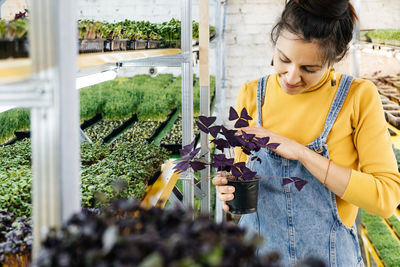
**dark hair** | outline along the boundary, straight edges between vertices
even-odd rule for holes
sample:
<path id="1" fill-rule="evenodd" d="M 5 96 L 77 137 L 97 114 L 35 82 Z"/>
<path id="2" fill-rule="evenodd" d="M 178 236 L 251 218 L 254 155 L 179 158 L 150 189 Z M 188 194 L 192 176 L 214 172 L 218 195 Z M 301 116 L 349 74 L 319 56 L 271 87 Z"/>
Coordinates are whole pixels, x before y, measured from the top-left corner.
<path id="1" fill-rule="evenodd" d="M 352 5 L 348 0 L 291 0 L 285 4 L 285 8 L 278 22 L 273 28 L 271 34 L 272 43 L 275 45 L 278 38 L 282 31 L 285 30 L 297 35 L 306 41 L 316 41 L 320 44 L 323 63 L 331 64 L 340 61 L 345 55 L 348 49 L 348 45 L 352 38 L 354 25 L 358 18 Z"/>

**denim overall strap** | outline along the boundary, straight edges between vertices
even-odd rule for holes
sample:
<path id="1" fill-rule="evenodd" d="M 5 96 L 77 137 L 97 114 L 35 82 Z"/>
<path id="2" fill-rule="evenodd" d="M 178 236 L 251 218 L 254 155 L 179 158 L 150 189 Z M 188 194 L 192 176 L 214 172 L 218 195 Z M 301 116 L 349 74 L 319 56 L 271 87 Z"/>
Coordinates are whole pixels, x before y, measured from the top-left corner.
<path id="1" fill-rule="evenodd" d="M 266 85 L 269 75 L 268 75 L 259 79 L 257 85 L 257 126 L 261 126 L 262 124 L 262 112 L 261 112 L 263 104 L 264 104 L 265 93 L 266 89 Z"/>
<path id="2" fill-rule="evenodd" d="M 339 112 L 340 111 L 346 97 L 351 84 L 353 80 L 353 77 L 345 74 L 343 74 L 336 94 L 329 111 L 322 134 L 316 139 L 306 146 L 313 150 L 321 154 L 326 148 L 326 143 L 327 137 L 331 130 Z"/>

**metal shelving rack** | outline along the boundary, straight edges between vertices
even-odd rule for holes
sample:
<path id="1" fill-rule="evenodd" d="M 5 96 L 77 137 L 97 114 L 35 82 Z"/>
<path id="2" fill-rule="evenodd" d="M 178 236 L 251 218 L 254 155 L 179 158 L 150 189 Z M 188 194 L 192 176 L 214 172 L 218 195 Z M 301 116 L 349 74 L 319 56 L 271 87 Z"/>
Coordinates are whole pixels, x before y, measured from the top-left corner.
<path id="1" fill-rule="evenodd" d="M 80 160 L 79 95 L 76 89 L 77 61 L 80 68 L 79 76 L 110 70 L 118 71 L 120 66 L 169 66 L 182 68 L 182 101 L 183 145 L 189 144 L 193 138 L 193 79 L 192 38 L 192 0 L 181 0 L 182 13 L 181 50 L 162 56 L 144 55 L 133 58 L 117 52 L 115 57 L 106 62 L 97 62 L 92 65 L 85 65 L 88 59 L 84 55 L 77 57 L 76 31 L 76 19 L 77 1 L 29 0 L 30 20 L 29 38 L 30 44 L 30 59 L 0 61 L 0 69 L 4 70 L 0 76 L 0 106 L 11 106 L 31 109 L 33 189 L 33 206 L 34 236 L 33 257 L 35 258 L 40 247 L 40 243 L 48 227 L 58 227 L 74 213 L 80 210 Z M 193 207 L 194 193 L 194 180 L 191 172 L 180 176 L 183 184 L 183 206 Z M 210 203 L 209 185 L 203 190 L 195 188 L 202 203 Z M 209 205 L 205 205 L 201 211 L 210 211 Z M 202 110 L 203 115 L 210 113 Z M 217 90 L 220 85 L 217 79 Z"/>

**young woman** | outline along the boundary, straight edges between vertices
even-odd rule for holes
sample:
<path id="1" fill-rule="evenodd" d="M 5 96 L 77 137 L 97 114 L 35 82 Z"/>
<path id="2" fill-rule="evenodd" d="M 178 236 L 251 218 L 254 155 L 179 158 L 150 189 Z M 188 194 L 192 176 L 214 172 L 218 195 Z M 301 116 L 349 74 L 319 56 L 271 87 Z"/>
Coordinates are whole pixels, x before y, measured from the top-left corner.
<path id="1" fill-rule="evenodd" d="M 355 225 L 358 208 L 383 217 L 390 217 L 400 201 L 400 178 L 379 95 L 374 84 L 368 81 L 336 73 L 331 66 L 342 59 L 347 51 L 357 17 L 351 4 L 346 0 L 292 0 L 287 3 L 279 21 L 273 29 L 271 36 L 275 48 L 273 63 L 276 73 L 245 84 L 241 88 L 237 102 L 237 111 L 245 107 L 254 119 L 244 131 L 260 137 L 270 136 L 272 142 L 281 143 L 276 149 L 265 149 L 258 152 L 263 163 L 254 162 L 254 171 L 264 178 L 260 180 L 258 212 L 242 216 L 239 224 L 262 235 L 265 241 L 258 253 L 279 251 L 285 266 L 292 266 L 302 259 L 312 256 L 322 259 L 330 266 L 363 266 Z M 234 199 L 234 188 L 226 185 L 227 179 L 221 175 L 213 179 L 225 210 L 230 210 L 225 202 Z M 308 182 L 301 191 L 297 191 L 293 183 L 281 185 L 284 177 L 300 177 Z"/>

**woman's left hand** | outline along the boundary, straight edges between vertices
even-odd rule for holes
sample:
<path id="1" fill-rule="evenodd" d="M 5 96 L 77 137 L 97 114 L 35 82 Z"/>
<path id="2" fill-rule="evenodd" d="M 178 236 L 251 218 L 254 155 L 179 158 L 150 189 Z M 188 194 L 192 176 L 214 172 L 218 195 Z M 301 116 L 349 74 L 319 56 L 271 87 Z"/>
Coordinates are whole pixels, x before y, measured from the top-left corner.
<path id="1" fill-rule="evenodd" d="M 240 128 L 238 133 L 240 134 L 240 130 L 248 134 L 254 134 L 258 137 L 270 137 L 269 143 L 278 143 L 280 144 L 276 149 L 268 148 L 275 152 L 279 155 L 290 160 L 299 160 L 302 153 L 306 147 L 300 144 L 294 140 L 290 139 L 275 133 L 260 126 L 255 126 L 257 127 L 252 127 Z"/>

